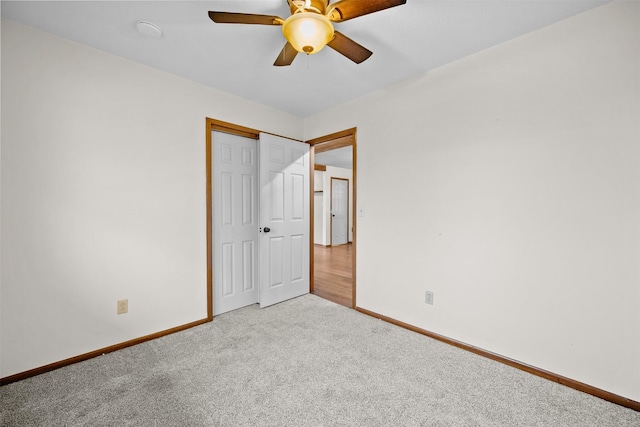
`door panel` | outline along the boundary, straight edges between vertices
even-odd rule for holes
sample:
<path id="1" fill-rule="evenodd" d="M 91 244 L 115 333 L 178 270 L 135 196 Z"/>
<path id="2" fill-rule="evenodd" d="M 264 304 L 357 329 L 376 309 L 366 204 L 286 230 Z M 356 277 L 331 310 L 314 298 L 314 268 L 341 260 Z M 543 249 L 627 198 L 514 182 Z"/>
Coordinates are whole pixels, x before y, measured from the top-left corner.
<path id="1" fill-rule="evenodd" d="M 283 270 L 284 262 L 284 238 L 279 236 L 272 236 L 268 238 L 269 245 L 268 249 L 269 253 L 269 287 L 274 288 L 283 285 L 283 280 L 284 274 Z"/>
<path id="2" fill-rule="evenodd" d="M 303 235 L 291 235 L 291 278 L 292 282 L 296 282 L 304 280 L 304 256 L 303 258 L 305 240 Z"/>
<path id="3" fill-rule="evenodd" d="M 222 257 L 220 269 L 222 280 L 221 279 L 223 294 L 222 292 L 222 297 L 227 297 L 234 294 L 233 274 L 234 266 L 233 260 L 234 244 L 233 242 L 229 243 L 221 243 L 221 257 Z"/>
<path id="4" fill-rule="evenodd" d="M 304 175 L 296 174 L 291 174 L 291 184 L 292 189 L 291 196 L 292 205 L 291 214 L 291 221 L 304 221 L 304 215 L 305 211 L 304 207 L 305 203 L 305 195 L 307 194 L 305 191 L 305 179 Z"/>
<path id="5" fill-rule="evenodd" d="M 245 241 L 243 244 L 243 250 L 242 267 L 243 275 L 242 277 L 243 291 L 250 292 L 256 288 L 256 273 L 258 267 L 255 260 L 255 256 L 257 252 L 257 249 L 254 241 Z"/>
<path id="6" fill-rule="evenodd" d="M 283 222 L 285 218 L 284 194 L 285 176 L 284 172 L 278 172 L 270 171 L 269 187 L 268 191 L 269 193 L 268 197 L 270 214 L 267 220 L 271 222 Z"/>
<path id="7" fill-rule="evenodd" d="M 256 182 L 256 176 L 252 175 L 242 174 L 242 224 L 255 226 L 256 224 L 255 218 L 256 210 L 256 194 L 255 190 Z"/>
<path id="8" fill-rule="evenodd" d="M 332 246 L 344 244 L 348 243 L 348 197 L 349 191 L 348 187 L 349 181 L 345 179 L 335 178 L 331 177 L 331 226 L 332 238 L 331 242 Z"/>
<path id="9" fill-rule="evenodd" d="M 262 231 L 260 238 L 260 306 L 265 307 L 309 292 L 309 153 L 309 145 L 267 134 L 260 134 L 260 183 L 261 193 L 260 226 Z"/>
<path id="10" fill-rule="evenodd" d="M 214 315 L 259 302 L 258 263 L 258 218 L 257 201 L 258 165 L 257 140 L 218 132 L 212 132 L 213 246 L 213 261 Z"/>

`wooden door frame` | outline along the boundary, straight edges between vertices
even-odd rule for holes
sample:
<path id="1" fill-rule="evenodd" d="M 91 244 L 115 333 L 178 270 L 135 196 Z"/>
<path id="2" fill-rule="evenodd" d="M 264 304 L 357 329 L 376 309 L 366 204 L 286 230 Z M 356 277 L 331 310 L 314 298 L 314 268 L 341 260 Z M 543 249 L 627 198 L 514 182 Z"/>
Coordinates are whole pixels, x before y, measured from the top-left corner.
<path id="1" fill-rule="evenodd" d="M 210 321 L 214 319 L 213 308 L 213 225 L 212 184 L 212 132 L 216 131 L 258 140 L 260 133 L 265 133 L 300 142 L 304 142 L 297 139 L 287 137 L 242 126 L 207 117 L 206 120 L 205 150 L 206 162 L 206 235 L 207 273 L 206 277 L 207 283 L 207 320 Z M 310 153 L 310 211 L 313 212 L 313 181 L 313 155 Z M 311 247 L 313 244 L 313 215 L 310 214 L 310 237 Z M 310 276 L 310 292 L 312 292 L 312 276 Z M 310 261 L 310 270 L 312 270 L 313 265 Z M 310 260 L 314 253 L 310 252 Z"/>
<path id="2" fill-rule="evenodd" d="M 311 145 L 310 156 L 312 164 L 312 172 L 315 153 L 317 153 L 350 146 L 352 147 L 352 200 L 353 208 L 351 213 L 352 217 L 352 228 L 353 226 L 352 238 L 352 308 L 356 308 L 356 260 L 357 238 L 357 166 L 357 148 L 356 139 L 357 127 L 348 129 L 316 138 L 311 140 L 305 141 Z M 314 224 L 314 215 L 311 215 L 311 234 L 310 251 L 311 292 L 314 293 L 314 236 L 313 232 Z M 312 196 L 310 210 L 314 213 L 314 199 Z M 311 188 L 313 191 L 313 172 L 311 178 Z"/>
<path id="3" fill-rule="evenodd" d="M 352 202 L 354 207 L 351 212 L 353 229 L 352 236 L 352 308 L 356 307 L 356 246 L 357 227 L 356 223 L 357 183 L 356 166 L 357 168 L 356 127 L 330 134 L 307 141 L 302 141 L 284 136 L 274 134 L 274 135 L 306 143 L 310 145 L 309 157 L 310 161 L 309 197 L 310 201 L 310 243 L 310 280 L 309 284 L 310 292 L 314 293 L 314 214 L 314 196 L 314 153 L 350 146 L 352 147 L 352 179 L 353 191 Z M 223 132 L 258 140 L 260 133 L 270 133 L 207 117 L 205 137 L 206 146 L 205 150 L 206 162 L 206 219 L 207 293 L 207 321 L 213 320 L 213 242 L 212 169 L 212 131 Z"/>
<path id="4" fill-rule="evenodd" d="M 332 212 L 333 202 L 333 189 L 332 185 L 334 180 L 339 180 L 347 182 L 347 192 L 346 196 L 347 200 L 347 216 L 346 214 L 347 220 L 347 233 L 346 237 L 347 241 L 346 244 L 350 243 L 349 242 L 349 213 L 350 215 L 349 204 L 350 199 L 349 194 L 350 188 L 349 179 L 346 178 L 334 177 L 332 175 L 330 185 L 330 209 L 329 207 L 330 213 L 330 246 L 334 247 L 333 242 L 333 233 L 332 235 L 333 227 L 333 216 Z"/>

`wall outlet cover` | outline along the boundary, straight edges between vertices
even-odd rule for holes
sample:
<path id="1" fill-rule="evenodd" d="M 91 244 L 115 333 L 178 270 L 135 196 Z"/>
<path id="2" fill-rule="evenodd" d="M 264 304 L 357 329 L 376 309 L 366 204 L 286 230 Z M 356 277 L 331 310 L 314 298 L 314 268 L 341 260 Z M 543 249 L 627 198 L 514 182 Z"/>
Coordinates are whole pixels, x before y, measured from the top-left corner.
<path id="1" fill-rule="evenodd" d="M 430 291 L 425 291 L 425 303 L 431 305 L 435 304 L 434 303 L 434 293 Z"/>
<path id="2" fill-rule="evenodd" d="M 128 312 L 128 299 L 124 299 L 122 300 L 118 300 L 117 305 L 117 314 L 123 314 Z"/>

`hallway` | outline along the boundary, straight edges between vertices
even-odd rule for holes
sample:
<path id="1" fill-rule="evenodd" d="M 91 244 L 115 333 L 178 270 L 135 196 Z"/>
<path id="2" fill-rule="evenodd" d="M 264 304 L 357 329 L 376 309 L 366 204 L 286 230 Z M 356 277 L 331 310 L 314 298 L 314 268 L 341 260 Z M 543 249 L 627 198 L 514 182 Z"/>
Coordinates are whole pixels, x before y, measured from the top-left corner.
<path id="1" fill-rule="evenodd" d="M 331 247 L 326 247 L 319 245 L 314 245 L 314 294 L 331 301 L 352 308 L 353 295 L 352 294 L 352 243 Z"/>

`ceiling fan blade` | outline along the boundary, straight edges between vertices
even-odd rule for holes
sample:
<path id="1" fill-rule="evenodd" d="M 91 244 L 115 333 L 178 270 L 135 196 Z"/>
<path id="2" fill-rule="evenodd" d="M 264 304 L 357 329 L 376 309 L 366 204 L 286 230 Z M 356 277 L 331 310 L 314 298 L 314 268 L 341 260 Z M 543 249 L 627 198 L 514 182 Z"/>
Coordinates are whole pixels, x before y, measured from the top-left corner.
<path id="1" fill-rule="evenodd" d="M 290 66 L 293 61 L 298 53 L 298 51 L 288 42 L 287 42 L 278 56 L 276 60 L 273 65 L 276 66 Z"/>
<path id="2" fill-rule="evenodd" d="M 335 36 L 327 45 L 351 60 L 358 64 L 369 58 L 372 54 L 372 52 L 351 39 L 343 35 L 342 33 L 335 31 Z"/>
<path id="3" fill-rule="evenodd" d="M 328 6 L 326 15 L 331 21 L 338 22 L 343 22 L 347 20 L 393 7 L 405 4 L 407 0 L 338 0 Z"/>
<path id="4" fill-rule="evenodd" d="M 217 23 L 253 24 L 266 25 L 282 25 L 284 21 L 283 19 L 277 16 L 254 14 L 237 13 L 225 12 L 209 11 L 209 15 L 210 19 Z"/>

